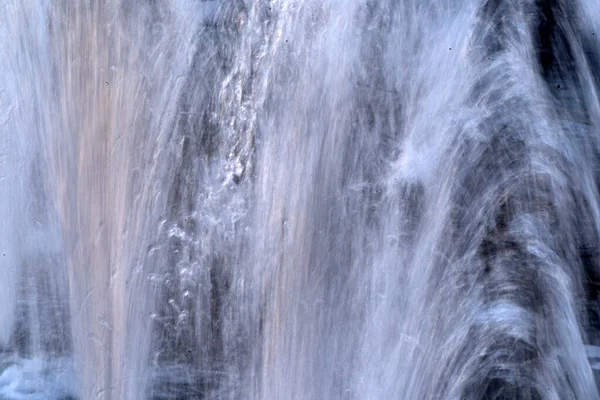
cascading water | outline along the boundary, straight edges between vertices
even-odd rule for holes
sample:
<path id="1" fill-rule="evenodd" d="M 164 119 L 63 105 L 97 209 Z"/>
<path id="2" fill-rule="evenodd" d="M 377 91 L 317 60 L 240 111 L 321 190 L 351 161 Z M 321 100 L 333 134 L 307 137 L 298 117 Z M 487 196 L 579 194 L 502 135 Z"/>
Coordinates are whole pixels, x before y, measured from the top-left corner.
<path id="1" fill-rule="evenodd" d="M 87 1 L 5 0 L 0 11 L 0 399 L 597 399 L 600 374 L 600 97 L 600 5 L 594 0 L 175 0 Z"/>

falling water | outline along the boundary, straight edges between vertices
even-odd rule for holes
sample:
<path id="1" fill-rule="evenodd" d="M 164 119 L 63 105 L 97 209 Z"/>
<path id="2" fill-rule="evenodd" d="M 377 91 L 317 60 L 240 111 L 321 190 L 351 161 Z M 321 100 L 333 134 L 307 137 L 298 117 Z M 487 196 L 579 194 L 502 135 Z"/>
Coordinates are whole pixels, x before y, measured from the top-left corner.
<path id="1" fill-rule="evenodd" d="M 600 6 L 595 0 L 110 0 L 100 1 L 4 0 L 0 12 L 0 399 L 408 399 L 599 399 L 600 361 Z"/>

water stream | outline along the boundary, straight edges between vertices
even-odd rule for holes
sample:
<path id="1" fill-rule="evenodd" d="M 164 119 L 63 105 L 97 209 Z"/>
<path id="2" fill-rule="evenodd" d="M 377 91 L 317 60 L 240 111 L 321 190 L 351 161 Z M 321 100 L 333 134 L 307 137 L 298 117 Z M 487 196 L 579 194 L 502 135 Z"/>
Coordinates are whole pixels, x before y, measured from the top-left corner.
<path id="1" fill-rule="evenodd" d="M 0 5 L 0 399 L 254 399 L 258 400 L 387 399 L 599 399 L 600 362 L 600 3 L 591 0 L 100 0 L 4 0 Z"/>

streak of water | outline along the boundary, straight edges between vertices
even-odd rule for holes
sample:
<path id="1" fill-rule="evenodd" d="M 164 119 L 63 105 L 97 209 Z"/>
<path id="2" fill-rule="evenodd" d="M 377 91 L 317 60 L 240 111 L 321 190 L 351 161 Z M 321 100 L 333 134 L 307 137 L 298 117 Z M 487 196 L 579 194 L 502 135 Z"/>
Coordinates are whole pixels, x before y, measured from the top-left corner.
<path id="1" fill-rule="evenodd" d="M 599 136 L 600 7 L 593 1 L 531 0 L 402 1 L 260 0 L 202 1 L 196 0 L 79 2 L 36 0 L 9 0 L 0 5 L 0 213 L 0 269 L 0 395 L 7 398 L 164 399 L 187 398 L 274 399 L 598 399 L 595 376 L 600 343 L 598 299 L 600 251 Z"/>

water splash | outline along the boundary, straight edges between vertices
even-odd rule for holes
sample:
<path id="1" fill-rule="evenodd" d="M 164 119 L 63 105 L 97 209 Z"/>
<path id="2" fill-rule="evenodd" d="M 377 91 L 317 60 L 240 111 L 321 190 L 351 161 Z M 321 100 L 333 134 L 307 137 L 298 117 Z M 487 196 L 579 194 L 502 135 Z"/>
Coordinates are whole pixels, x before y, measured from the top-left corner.
<path id="1" fill-rule="evenodd" d="M 11 399 L 29 396 L 93 398 L 370 399 L 598 398 L 597 374 L 600 205 L 598 169 L 600 108 L 598 92 L 600 13 L 595 2 L 485 0 L 451 1 L 289 1 L 269 0 L 64 3 L 30 0 L 6 2 L 0 6 L 0 131 L 0 189 L 13 195 L 0 197 L 2 269 L 0 324 L 0 394 Z M 59 361 L 73 359 L 72 379 L 43 372 Z"/>

